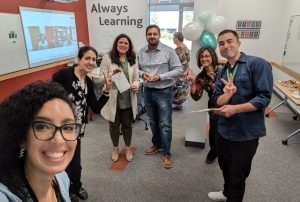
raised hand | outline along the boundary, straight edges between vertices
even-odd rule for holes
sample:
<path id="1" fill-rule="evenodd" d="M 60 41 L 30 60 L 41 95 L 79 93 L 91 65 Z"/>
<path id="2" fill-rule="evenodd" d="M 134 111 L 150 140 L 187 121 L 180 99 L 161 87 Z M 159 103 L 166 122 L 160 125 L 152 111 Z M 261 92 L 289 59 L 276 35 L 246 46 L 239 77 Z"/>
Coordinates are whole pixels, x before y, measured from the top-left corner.
<path id="1" fill-rule="evenodd" d="M 187 71 L 186 78 L 189 82 L 190 85 L 194 85 L 195 81 L 195 75 L 194 75 L 192 70 L 190 69 L 191 70 Z"/>
<path id="2" fill-rule="evenodd" d="M 233 77 L 231 73 L 229 75 L 229 79 L 228 83 L 225 79 L 221 78 L 222 83 L 225 85 L 223 89 L 224 94 L 225 94 L 231 97 L 232 95 L 236 93 L 237 89 L 233 82 Z"/>
<path id="3" fill-rule="evenodd" d="M 112 84 L 112 78 L 111 77 L 107 77 L 103 72 L 105 83 L 105 90 L 107 93 L 110 89 Z"/>

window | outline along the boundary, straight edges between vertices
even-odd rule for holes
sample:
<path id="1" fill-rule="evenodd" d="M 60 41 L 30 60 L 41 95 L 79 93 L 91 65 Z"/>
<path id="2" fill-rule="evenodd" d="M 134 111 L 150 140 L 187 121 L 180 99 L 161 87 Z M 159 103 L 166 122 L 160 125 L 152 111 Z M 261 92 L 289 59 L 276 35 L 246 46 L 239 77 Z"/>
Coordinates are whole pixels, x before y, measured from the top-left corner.
<path id="1" fill-rule="evenodd" d="M 150 24 L 154 24 L 158 25 L 161 29 L 161 42 L 171 47 L 175 48 L 175 44 L 173 42 L 173 33 L 178 31 L 182 31 L 182 28 L 188 23 L 193 21 L 193 12 L 194 0 L 149 0 L 150 20 Z M 184 40 L 184 42 L 190 50 L 191 48 L 191 41 Z"/>

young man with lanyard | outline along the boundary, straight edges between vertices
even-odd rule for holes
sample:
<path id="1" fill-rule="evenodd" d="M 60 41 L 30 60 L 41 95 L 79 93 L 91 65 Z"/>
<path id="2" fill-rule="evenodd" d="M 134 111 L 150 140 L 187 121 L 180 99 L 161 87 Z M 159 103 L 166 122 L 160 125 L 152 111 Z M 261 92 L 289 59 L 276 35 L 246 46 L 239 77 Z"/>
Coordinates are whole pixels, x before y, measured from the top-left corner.
<path id="1" fill-rule="evenodd" d="M 268 62 L 261 58 L 247 55 L 239 51 L 240 43 L 237 33 L 232 30 L 225 30 L 218 34 L 218 42 L 221 55 L 229 60 L 223 69 L 218 72 L 215 89 L 212 97 L 216 101 L 217 105 L 221 107 L 219 113 L 220 116 L 218 126 L 219 135 L 217 139 L 218 157 L 219 165 L 223 173 L 225 183 L 223 191 L 217 192 L 210 192 L 207 196 L 214 201 L 219 201 L 242 202 L 245 190 L 245 182 L 250 173 L 252 160 L 256 152 L 258 146 L 259 138 L 266 135 L 266 130 L 264 120 L 264 111 L 270 102 L 272 94 L 273 79 L 271 66 Z"/>

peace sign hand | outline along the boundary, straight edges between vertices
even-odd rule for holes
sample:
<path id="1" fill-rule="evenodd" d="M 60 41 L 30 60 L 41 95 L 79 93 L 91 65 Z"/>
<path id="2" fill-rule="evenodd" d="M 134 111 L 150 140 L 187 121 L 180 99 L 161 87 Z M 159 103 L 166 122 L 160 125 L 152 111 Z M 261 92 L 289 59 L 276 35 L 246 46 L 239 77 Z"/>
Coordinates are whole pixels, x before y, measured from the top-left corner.
<path id="1" fill-rule="evenodd" d="M 112 78 L 110 77 L 106 77 L 106 76 L 103 72 L 105 83 L 105 91 L 108 92 L 109 92 L 110 89 L 112 84 Z"/>
<path id="2" fill-rule="evenodd" d="M 229 75 L 229 81 L 228 83 L 225 79 L 221 78 L 222 83 L 226 86 L 223 89 L 224 94 L 231 97 L 232 95 L 236 93 L 237 89 L 233 82 L 233 77 L 231 72 Z"/>

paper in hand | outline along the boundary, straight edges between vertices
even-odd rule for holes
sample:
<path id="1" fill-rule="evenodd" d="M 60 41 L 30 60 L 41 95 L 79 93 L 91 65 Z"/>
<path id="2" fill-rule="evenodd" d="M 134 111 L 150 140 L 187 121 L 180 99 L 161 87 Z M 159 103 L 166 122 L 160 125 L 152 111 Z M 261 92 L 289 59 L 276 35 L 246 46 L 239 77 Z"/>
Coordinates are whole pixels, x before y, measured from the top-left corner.
<path id="1" fill-rule="evenodd" d="M 130 89 L 130 85 L 124 73 L 123 72 L 119 72 L 117 73 L 113 75 L 112 74 L 112 79 L 115 84 L 117 87 L 120 93 L 122 93 L 127 90 Z"/>
<path id="2" fill-rule="evenodd" d="M 206 112 L 213 111 L 220 110 L 220 108 L 211 108 L 207 109 L 204 109 L 200 110 L 190 111 L 189 113 L 203 112 Z"/>

